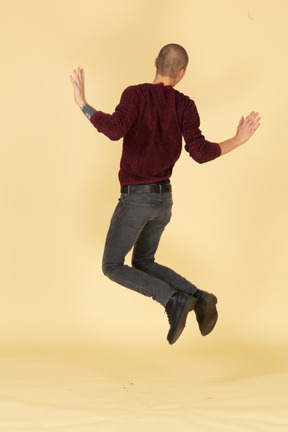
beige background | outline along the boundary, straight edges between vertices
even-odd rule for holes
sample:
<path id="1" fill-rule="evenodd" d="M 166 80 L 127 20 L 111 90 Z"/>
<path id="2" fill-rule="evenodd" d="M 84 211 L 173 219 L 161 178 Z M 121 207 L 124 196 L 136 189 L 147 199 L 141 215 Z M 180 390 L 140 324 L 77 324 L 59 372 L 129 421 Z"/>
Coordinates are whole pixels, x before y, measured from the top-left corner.
<path id="1" fill-rule="evenodd" d="M 191 58 L 185 79 L 176 88 L 195 99 L 201 118 L 201 128 L 208 140 L 220 141 L 233 135 L 241 115 L 257 109 L 262 117 L 262 126 L 247 145 L 222 158 L 204 165 L 197 165 L 184 150 L 174 172 L 174 215 L 162 241 L 158 256 L 159 261 L 171 266 L 201 288 L 216 293 L 219 299 L 220 322 L 207 344 L 231 343 L 282 344 L 287 343 L 287 176 L 286 161 L 288 153 L 285 136 L 287 81 L 287 19 L 288 5 L 285 0 L 238 0 L 168 1 L 113 1 L 108 3 L 97 1 L 24 1 L 10 0 L 1 2 L 1 200 L 1 339 L 3 344 L 26 343 L 113 343 L 166 344 L 167 323 L 161 307 L 152 301 L 114 284 L 101 274 L 101 260 L 106 231 L 119 194 L 118 171 L 121 143 L 111 142 L 92 127 L 75 104 L 69 75 L 78 64 L 86 70 L 87 101 L 96 108 L 112 113 L 123 90 L 127 85 L 150 81 L 154 78 L 154 59 L 163 45 L 172 41 L 185 46 Z M 190 346 L 204 343 L 191 317 L 191 326 L 183 335 L 181 343 Z"/>
<path id="2" fill-rule="evenodd" d="M 0 429 L 6 432 L 70 432 L 121 431 L 265 432 L 286 431 L 288 422 L 287 403 L 287 212 L 287 35 L 287 0 L 195 0 L 163 1 L 113 0 L 109 2 L 64 0 L 2 0 L 0 4 L 1 94 L 1 189 L 0 356 Z M 161 243 L 157 260 L 172 267 L 204 290 L 213 291 L 219 298 L 219 321 L 213 333 L 205 338 L 200 335 L 192 313 L 181 339 L 171 348 L 167 342 L 168 320 L 159 304 L 113 283 L 101 274 L 101 260 L 106 231 L 119 194 L 118 173 L 121 143 L 111 142 L 92 127 L 74 102 L 69 75 L 76 66 L 84 67 L 86 73 L 87 101 L 97 109 L 112 113 L 123 90 L 128 85 L 152 81 L 154 77 L 154 60 L 162 46 L 170 42 L 180 43 L 188 50 L 190 62 L 185 78 L 176 88 L 195 100 L 201 117 L 201 129 L 209 140 L 219 141 L 233 136 L 240 117 L 255 109 L 262 115 L 262 126 L 245 146 L 213 162 L 198 166 L 184 150 L 173 174 L 174 215 Z"/>
<path id="3" fill-rule="evenodd" d="M 240 116 L 256 108 L 262 116 L 262 126 L 247 145 L 216 161 L 198 166 L 185 151 L 175 168 L 173 179 L 175 205 L 173 219 L 163 238 L 158 256 L 159 261 L 171 266 L 201 288 L 216 293 L 219 299 L 220 322 L 207 344 L 247 342 L 282 344 L 287 343 L 287 172 L 286 163 L 288 152 L 285 136 L 287 81 L 287 1 L 227 0 L 180 1 L 177 5 L 171 1 L 113 1 L 108 3 L 88 0 L 85 4 L 74 1 L 22 1 L 1 1 L 1 193 L 1 339 L 3 344 L 26 343 L 112 343 L 166 344 L 167 323 L 161 307 L 152 301 L 114 284 L 101 274 L 101 260 L 106 231 L 119 194 L 118 171 L 121 143 L 111 142 L 92 127 L 75 104 L 69 75 L 78 64 L 86 70 L 87 101 L 96 108 L 112 113 L 123 90 L 128 85 L 152 80 L 154 76 L 154 60 L 163 44 L 173 41 L 184 45 L 190 56 L 190 64 L 185 78 L 177 88 L 195 99 L 201 118 L 201 127 L 207 139 L 219 141 L 233 136 Z M 191 317 L 191 327 L 183 335 L 182 344 L 194 346 L 203 342 Z"/>

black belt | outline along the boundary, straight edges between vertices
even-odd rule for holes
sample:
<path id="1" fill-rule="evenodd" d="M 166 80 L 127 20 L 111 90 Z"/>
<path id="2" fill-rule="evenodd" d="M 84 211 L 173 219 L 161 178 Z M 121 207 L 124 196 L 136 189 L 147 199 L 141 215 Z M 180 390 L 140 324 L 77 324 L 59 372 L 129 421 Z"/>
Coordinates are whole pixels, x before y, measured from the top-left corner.
<path id="1" fill-rule="evenodd" d="M 144 185 L 127 185 L 122 187 L 121 189 L 121 193 L 164 193 L 171 192 L 172 188 L 171 184 L 146 184 Z"/>

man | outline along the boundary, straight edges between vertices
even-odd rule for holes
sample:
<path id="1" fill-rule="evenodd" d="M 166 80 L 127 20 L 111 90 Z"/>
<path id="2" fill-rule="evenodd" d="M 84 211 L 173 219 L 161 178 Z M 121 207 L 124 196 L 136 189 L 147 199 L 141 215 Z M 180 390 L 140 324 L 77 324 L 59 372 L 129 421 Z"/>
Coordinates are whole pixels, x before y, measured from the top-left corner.
<path id="1" fill-rule="evenodd" d="M 200 121 L 195 103 L 188 97 L 173 88 L 183 78 L 188 64 L 188 56 L 184 48 L 176 44 L 169 44 L 162 48 L 155 62 L 156 74 L 154 82 L 127 87 L 122 94 L 120 102 L 112 115 L 97 111 L 86 102 L 84 84 L 84 70 L 79 67 L 70 78 L 74 89 L 74 99 L 83 112 L 98 131 L 103 133 L 112 140 L 118 140 L 124 136 L 119 175 L 121 190 L 121 196 L 112 218 L 106 240 L 103 261 L 103 271 L 111 280 L 152 298 L 164 306 L 170 325 L 167 337 L 170 344 L 175 343 L 184 329 L 188 313 L 194 309 L 201 334 L 206 335 L 212 331 L 217 321 L 216 296 L 199 289 L 187 280 L 172 270 L 155 262 L 155 254 L 162 234 L 171 217 L 172 199 L 170 179 L 174 165 L 179 158 L 182 148 L 182 136 L 186 142 L 185 149 L 196 162 L 202 163 L 212 160 L 236 148 L 248 140 L 260 125 L 258 113 L 252 112 L 245 119 L 241 117 L 235 137 L 218 144 L 207 141 L 199 129 Z M 124 264 L 125 256 L 133 248 L 132 267 Z"/>

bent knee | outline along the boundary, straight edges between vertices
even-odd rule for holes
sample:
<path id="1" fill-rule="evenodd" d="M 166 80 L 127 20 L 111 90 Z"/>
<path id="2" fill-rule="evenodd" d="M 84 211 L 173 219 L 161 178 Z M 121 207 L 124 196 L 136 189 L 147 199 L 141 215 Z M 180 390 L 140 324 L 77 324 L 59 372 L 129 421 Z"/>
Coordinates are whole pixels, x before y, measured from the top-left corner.
<path id="1" fill-rule="evenodd" d="M 122 268 L 123 263 L 115 263 L 103 261 L 102 264 L 102 271 L 104 275 L 110 279 L 114 280 L 114 278 L 113 276 L 121 266 Z"/>
<path id="2" fill-rule="evenodd" d="M 105 276 L 109 278 L 110 278 L 110 276 L 113 272 L 114 266 L 106 263 L 103 263 L 102 266 L 102 271 Z"/>

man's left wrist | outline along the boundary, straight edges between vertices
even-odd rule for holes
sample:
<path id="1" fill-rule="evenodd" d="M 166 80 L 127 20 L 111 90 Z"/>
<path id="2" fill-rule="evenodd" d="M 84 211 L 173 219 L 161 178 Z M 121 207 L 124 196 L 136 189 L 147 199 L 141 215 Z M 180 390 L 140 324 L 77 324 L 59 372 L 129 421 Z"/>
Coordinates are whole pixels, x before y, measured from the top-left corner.
<path id="1" fill-rule="evenodd" d="M 78 105 L 81 109 L 87 104 L 86 101 L 80 101 L 79 100 Z"/>
<path id="2" fill-rule="evenodd" d="M 79 105 L 82 111 L 86 117 L 90 120 L 90 119 L 97 110 L 96 110 L 92 107 L 85 101 L 83 105 L 82 106 L 82 107 Z"/>

